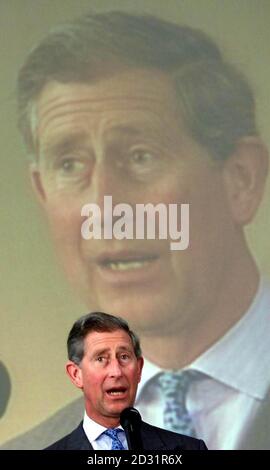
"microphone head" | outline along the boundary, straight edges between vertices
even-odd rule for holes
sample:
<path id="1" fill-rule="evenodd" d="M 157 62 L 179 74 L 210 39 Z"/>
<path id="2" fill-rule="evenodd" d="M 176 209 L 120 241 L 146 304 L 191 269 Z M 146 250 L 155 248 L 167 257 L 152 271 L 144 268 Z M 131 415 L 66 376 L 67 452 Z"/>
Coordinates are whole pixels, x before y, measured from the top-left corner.
<path id="1" fill-rule="evenodd" d="M 8 371 L 5 365 L 0 361 L 0 419 L 4 414 L 10 397 L 11 389 L 11 379 Z"/>
<path id="2" fill-rule="evenodd" d="M 131 424 L 134 426 L 139 426 L 141 422 L 142 421 L 141 416 L 138 410 L 132 407 L 128 407 L 123 410 L 120 415 L 120 423 L 121 425 L 124 429 Z"/>

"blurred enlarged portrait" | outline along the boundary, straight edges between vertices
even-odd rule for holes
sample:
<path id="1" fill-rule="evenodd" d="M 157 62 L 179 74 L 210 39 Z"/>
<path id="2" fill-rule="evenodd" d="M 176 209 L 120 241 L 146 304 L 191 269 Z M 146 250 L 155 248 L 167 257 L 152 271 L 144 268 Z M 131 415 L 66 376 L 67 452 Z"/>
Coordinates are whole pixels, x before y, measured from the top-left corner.
<path id="1" fill-rule="evenodd" d="M 268 127 L 270 116 L 266 103 L 269 95 L 270 71 L 268 56 L 270 7 L 268 2 L 205 0 L 173 0 L 166 5 L 161 1 L 110 1 L 62 0 L 37 2 L 14 0 L 1 6 L 1 28 L 5 33 L 9 54 L 5 51 L 1 91 L 3 147 L 3 235 L 3 282 L 1 348 L 8 394 L 3 400 L 1 443 L 4 449 L 42 449 L 69 432 L 83 419 L 83 399 L 79 391 L 69 387 L 63 365 L 66 359 L 66 335 L 74 321 L 83 313 L 100 310 L 126 319 L 139 336 L 145 363 L 135 405 L 145 420 L 155 426 L 200 437 L 210 449 L 268 449 L 269 409 L 270 263 L 268 245 L 269 234 Z M 175 384 L 175 407 L 181 411 L 177 422 L 168 420 L 166 385 L 170 377 Z M 192 425 L 183 428 L 183 413 Z"/>

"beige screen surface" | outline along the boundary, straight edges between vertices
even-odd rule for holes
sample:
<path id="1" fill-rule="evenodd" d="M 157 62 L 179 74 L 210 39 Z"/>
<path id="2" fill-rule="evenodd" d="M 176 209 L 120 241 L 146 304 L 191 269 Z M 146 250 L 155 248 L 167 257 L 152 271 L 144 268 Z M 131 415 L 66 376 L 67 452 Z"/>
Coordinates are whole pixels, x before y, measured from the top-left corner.
<path id="1" fill-rule="evenodd" d="M 89 10 L 104 11 L 117 8 L 129 11 L 152 13 L 166 19 L 200 28 L 211 36 L 216 41 L 230 61 L 238 65 L 248 78 L 256 96 L 258 128 L 265 141 L 269 147 L 270 109 L 269 105 L 270 87 L 269 36 L 270 4 L 267 0 L 254 1 L 250 0 L 170 0 L 166 2 L 161 0 L 54 0 L 0 0 L 1 62 L 0 84 L 1 182 L 0 189 L 1 237 L 0 308 L 0 360 L 5 367 L 1 371 L 3 378 L 3 393 L 0 399 L 2 414 L 0 418 L 0 444 L 29 429 L 78 396 L 80 392 L 71 386 L 65 374 L 64 366 L 66 358 L 65 342 L 67 334 L 74 320 L 88 310 L 67 283 L 54 252 L 46 221 L 32 191 L 25 148 L 16 126 L 16 103 L 15 92 L 17 72 L 27 53 L 46 33 L 49 29 L 61 22 L 75 17 Z M 261 271 L 270 277 L 269 237 L 270 225 L 270 187 L 268 183 L 262 203 L 255 219 L 247 230 L 248 240 Z"/>

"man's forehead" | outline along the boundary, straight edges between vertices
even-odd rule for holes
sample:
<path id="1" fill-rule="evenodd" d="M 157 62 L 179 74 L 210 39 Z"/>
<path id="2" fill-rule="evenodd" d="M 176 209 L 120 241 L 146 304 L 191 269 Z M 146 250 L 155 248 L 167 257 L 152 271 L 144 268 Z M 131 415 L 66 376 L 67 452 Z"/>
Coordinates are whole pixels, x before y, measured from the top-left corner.
<path id="1" fill-rule="evenodd" d="M 124 102 L 128 101 L 131 106 L 137 102 L 142 100 L 150 103 L 154 106 L 160 106 L 160 104 L 175 107 L 175 92 L 170 79 L 166 74 L 159 71 L 149 70 L 137 70 L 135 69 L 115 74 L 111 77 L 102 78 L 94 82 L 84 83 L 61 83 L 54 81 L 48 82 L 43 89 L 37 101 L 38 114 L 41 119 L 52 109 L 57 106 L 64 106 L 67 108 L 75 105 L 86 106 L 90 103 L 93 111 L 98 110 L 105 102 L 109 103 L 113 106 L 120 102 Z"/>
<path id="2" fill-rule="evenodd" d="M 173 121 L 183 125 L 177 103 L 175 91 L 170 79 L 166 74 L 159 71 L 136 69 L 122 72 L 109 78 L 101 79 L 92 83 L 62 83 L 51 81 L 45 86 L 33 108 L 32 117 L 32 133 L 37 149 L 41 140 L 49 141 L 51 146 L 54 139 L 64 138 L 67 133 L 78 131 L 78 127 L 89 133 L 108 133 L 116 126 L 127 126 L 143 130 L 145 133 L 156 128 L 170 129 Z"/>
<path id="3" fill-rule="evenodd" d="M 92 331 L 87 335 L 85 339 L 90 349 L 94 350 L 101 349 L 122 348 L 128 348 L 132 347 L 132 342 L 130 337 L 127 332 L 121 329 L 120 329 L 109 332 L 105 331 L 105 332 Z"/>

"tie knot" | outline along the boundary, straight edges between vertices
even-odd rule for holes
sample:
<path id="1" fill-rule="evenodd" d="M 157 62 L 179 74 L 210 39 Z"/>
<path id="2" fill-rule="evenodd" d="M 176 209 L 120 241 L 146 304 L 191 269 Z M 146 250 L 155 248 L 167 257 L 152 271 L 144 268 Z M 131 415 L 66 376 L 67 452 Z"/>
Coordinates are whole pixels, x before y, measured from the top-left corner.
<path id="1" fill-rule="evenodd" d="M 112 445 L 111 449 L 114 450 L 124 450 L 124 447 L 121 441 L 120 440 L 118 435 L 123 432 L 121 429 L 117 428 L 110 428 L 102 433 L 108 436 L 112 439 Z"/>
<path id="2" fill-rule="evenodd" d="M 122 430 L 118 428 L 110 428 L 105 431 L 104 430 L 104 434 L 109 436 L 112 439 L 118 439 L 118 434 L 122 432 Z"/>
<path id="3" fill-rule="evenodd" d="M 191 383 L 198 379 L 200 374 L 199 372 L 189 369 L 191 370 L 184 370 L 180 372 L 169 372 L 169 371 L 161 373 L 158 377 L 158 382 L 165 396 L 175 395 L 176 393 L 180 395 L 185 396 L 189 387 L 190 387 Z"/>

